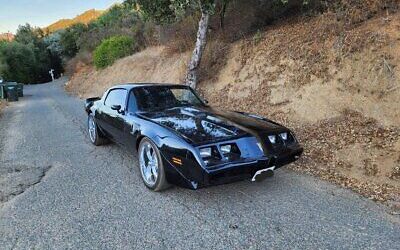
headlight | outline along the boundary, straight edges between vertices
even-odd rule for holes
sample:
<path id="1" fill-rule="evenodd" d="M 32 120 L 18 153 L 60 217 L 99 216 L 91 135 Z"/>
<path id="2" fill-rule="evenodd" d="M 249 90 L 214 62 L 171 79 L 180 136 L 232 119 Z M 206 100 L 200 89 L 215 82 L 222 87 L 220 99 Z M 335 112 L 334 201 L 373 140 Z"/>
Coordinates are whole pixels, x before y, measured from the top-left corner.
<path id="1" fill-rule="evenodd" d="M 285 141 L 288 139 L 288 133 L 284 132 L 286 133 L 282 133 L 278 135 Z"/>
<path id="2" fill-rule="evenodd" d="M 221 152 L 223 155 L 231 153 L 232 149 L 232 145 L 228 144 L 229 145 L 224 145 L 220 147 L 221 151 Z"/>
<path id="3" fill-rule="evenodd" d="M 274 144 L 276 143 L 276 135 L 269 135 L 268 138 L 271 143 Z"/>
<path id="4" fill-rule="evenodd" d="M 206 147 L 208 148 L 204 148 L 200 149 L 200 154 L 202 158 L 207 158 L 212 156 L 212 151 L 211 147 Z"/>

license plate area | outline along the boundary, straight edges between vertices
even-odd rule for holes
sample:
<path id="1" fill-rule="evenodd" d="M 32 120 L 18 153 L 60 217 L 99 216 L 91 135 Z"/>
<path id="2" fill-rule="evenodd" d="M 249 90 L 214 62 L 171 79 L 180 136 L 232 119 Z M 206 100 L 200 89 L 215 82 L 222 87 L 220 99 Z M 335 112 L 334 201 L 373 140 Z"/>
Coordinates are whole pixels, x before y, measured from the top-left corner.
<path id="1" fill-rule="evenodd" d="M 255 173 L 251 180 L 252 182 L 261 181 L 269 177 L 272 177 L 275 169 L 276 167 L 274 166 L 272 167 L 271 167 L 259 170 Z"/>

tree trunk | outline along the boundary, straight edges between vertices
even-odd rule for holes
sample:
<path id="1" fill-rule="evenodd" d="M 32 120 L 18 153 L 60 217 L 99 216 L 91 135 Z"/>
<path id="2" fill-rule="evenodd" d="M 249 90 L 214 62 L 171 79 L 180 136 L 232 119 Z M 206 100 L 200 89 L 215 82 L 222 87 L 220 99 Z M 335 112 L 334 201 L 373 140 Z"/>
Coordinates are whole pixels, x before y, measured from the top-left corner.
<path id="1" fill-rule="evenodd" d="M 222 4 L 221 10 L 220 13 L 220 27 L 223 31 L 224 27 L 224 23 L 225 15 L 228 3 L 229 3 L 229 0 L 224 0 Z"/>
<path id="2" fill-rule="evenodd" d="M 189 64 L 188 69 L 187 76 L 186 74 L 185 84 L 195 89 L 197 84 L 198 78 L 198 71 L 200 64 L 202 56 L 207 40 L 207 35 L 209 20 L 210 16 L 208 12 L 203 9 L 201 17 L 199 22 L 199 26 L 197 34 L 197 38 L 195 48 L 193 52 L 192 57 Z"/>

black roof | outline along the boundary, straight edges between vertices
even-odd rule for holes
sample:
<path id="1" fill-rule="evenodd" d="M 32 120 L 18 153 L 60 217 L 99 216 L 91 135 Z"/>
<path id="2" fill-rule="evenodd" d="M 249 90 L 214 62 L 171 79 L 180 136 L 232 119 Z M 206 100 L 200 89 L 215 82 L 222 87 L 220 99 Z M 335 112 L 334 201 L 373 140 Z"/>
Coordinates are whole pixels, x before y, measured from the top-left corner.
<path id="1" fill-rule="evenodd" d="M 144 87 L 155 86 L 172 87 L 184 87 L 187 85 L 180 84 L 162 83 L 127 83 L 123 84 L 115 85 L 109 89 L 120 88 L 129 90 L 138 87 Z"/>

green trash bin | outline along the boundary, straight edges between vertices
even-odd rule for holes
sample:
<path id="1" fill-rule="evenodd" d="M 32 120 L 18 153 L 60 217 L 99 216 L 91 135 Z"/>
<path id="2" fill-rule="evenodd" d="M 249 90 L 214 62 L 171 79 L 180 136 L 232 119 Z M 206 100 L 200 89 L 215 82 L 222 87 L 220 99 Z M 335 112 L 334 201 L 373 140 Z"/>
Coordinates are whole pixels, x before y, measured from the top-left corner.
<path id="1" fill-rule="evenodd" d="M 10 102 L 14 102 L 18 101 L 18 91 L 16 86 L 8 85 L 6 87 L 7 101 Z"/>
<path id="2" fill-rule="evenodd" d="M 17 85 L 17 89 L 18 95 L 19 97 L 23 97 L 24 96 L 23 89 L 23 84 L 19 83 Z"/>
<path id="3" fill-rule="evenodd" d="M 5 86 L 5 84 L 0 84 L 0 99 L 6 99 Z"/>
<path id="4" fill-rule="evenodd" d="M 6 84 L 7 86 L 11 86 L 15 87 L 17 91 L 18 97 L 23 97 L 23 84 L 22 84 L 15 82 L 7 82 Z"/>

